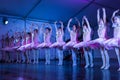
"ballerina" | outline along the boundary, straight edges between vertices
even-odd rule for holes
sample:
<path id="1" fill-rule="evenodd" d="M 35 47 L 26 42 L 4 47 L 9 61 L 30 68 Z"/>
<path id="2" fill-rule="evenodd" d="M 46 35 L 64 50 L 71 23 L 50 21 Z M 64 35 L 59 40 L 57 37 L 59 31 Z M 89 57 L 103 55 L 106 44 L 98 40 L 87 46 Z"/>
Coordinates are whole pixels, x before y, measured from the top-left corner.
<path id="1" fill-rule="evenodd" d="M 57 28 L 57 21 L 53 24 L 55 25 L 56 33 L 56 42 L 51 45 L 50 47 L 53 48 L 57 48 L 58 57 L 59 61 L 58 65 L 62 65 L 63 63 L 63 53 L 62 48 L 65 44 L 65 42 L 63 40 L 64 33 L 63 29 L 64 25 L 63 27 L 63 22 L 60 21 L 61 27 Z"/>
<path id="2" fill-rule="evenodd" d="M 19 53 L 19 59 L 20 57 L 19 64 L 20 62 L 24 63 L 25 61 L 25 59 L 23 59 L 25 50 L 24 46 L 26 45 L 26 31 L 24 30 L 21 34 L 21 45 L 17 50 Z"/>
<path id="3" fill-rule="evenodd" d="M 73 47 L 77 42 L 77 37 L 78 29 L 77 29 L 79 25 L 80 27 L 80 24 L 78 20 L 76 18 L 76 20 L 78 23 L 78 25 L 74 25 L 72 26 L 72 30 L 69 28 L 71 27 L 69 27 L 72 20 L 72 17 L 68 22 L 67 28 L 70 34 L 70 41 L 63 46 L 63 49 L 71 48 L 72 50 L 72 56 L 73 66 L 74 66 L 78 65 L 76 63 L 77 59 L 74 49 L 73 51 L 74 48 Z"/>
<path id="4" fill-rule="evenodd" d="M 89 47 L 88 44 L 91 39 L 91 28 L 90 28 L 90 25 L 87 18 L 84 16 L 82 21 L 82 26 L 83 26 L 83 41 L 79 43 L 74 46 L 75 48 L 82 48 L 83 47 L 84 48 L 85 61 L 86 61 L 86 65 L 85 68 L 87 68 L 90 65 L 90 67 L 93 67 L 93 56 L 92 55 L 91 49 Z M 89 59 L 89 58 L 91 58 Z M 91 60 L 89 61 L 89 60 Z"/>
<path id="5" fill-rule="evenodd" d="M 109 49 L 107 50 L 115 48 L 115 50 L 117 57 L 119 65 L 119 67 L 118 71 L 120 71 L 120 56 L 119 47 L 120 43 L 119 45 L 120 38 L 120 34 L 119 36 L 120 32 L 120 16 L 118 15 L 119 16 L 115 15 L 119 12 L 119 10 L 115 10 L 117 11 L 114 11 L 111 19 L 113 24 L 112 26 L 114 29 L 114 33 L 113 38 L 112 38 L 108 40 L 104 43 L 106 49 Z"/>
<path id="6" fill-rule="evenodd" d="M 37 47 L 39 43 L 39 29 L 35 29 L 34 30 L 32 34 L 32 43 L 31 48 L 33 52 L 34 56 L 34 60 L 33 63 L 38 63 L 39 61 L 38 62 L 39 54 L 37 48 Z M 38 25 L 37 24 L 33 24 L 33 26 L 36 25 L 37 27 L 38 28 Z"/>
<path id="7" fill-rule="evenodd" d="M 100 50 L 103 64 L 102 63 L 101 69 L 108 69 L 109 67 L 109 56 L 107 50 L 103 47 L 106 47 L 104 45 L 104 41 L 105 43 L 107 39 L 106 36 L 107 27 L 106 24 L 106 13 L 105 8 L 102 8 L 103 14 L 103 18 L 104 19 L 100 18 L 100 12 L 99 8 L 97 11 L 97 15 L 98 27 L 98 32 L 97 30 L 99 38 L 96 39 L 89 42 L 91 43 L 89 43 L 90 47 L 94 48 L 92 49 L 97 48 Z"/>
<path id="8" fill-rule="evenodd" d="M 43 26 L 47 26 L 49 27 L 45 28 L 45 31 L 41 30 L 44 32 L 44 42 L 38 45 L 37 48 L 44 48 L 45 52 L 45 57 L 46 61 L 45 64 L 50 64 L 50 51 L 49 46 L 50 48 L 51 44 L 50 40 L 52 32 L 52 28 L 50 24 L 47 23 L 42 25 Z"/>

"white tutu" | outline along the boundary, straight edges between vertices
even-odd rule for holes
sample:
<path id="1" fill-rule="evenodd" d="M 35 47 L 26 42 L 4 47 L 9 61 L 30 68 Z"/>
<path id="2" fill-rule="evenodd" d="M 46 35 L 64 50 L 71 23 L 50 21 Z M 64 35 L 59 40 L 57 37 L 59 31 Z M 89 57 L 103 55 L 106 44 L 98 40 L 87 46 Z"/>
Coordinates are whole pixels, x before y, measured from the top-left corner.
<path id="1" fill-rule="evenodd" d="M 115 47 L 119 47 L 118 42 L 119 44 L 119 39 L 112 38 L 107 40 L 104 42 L 104 47 L 107 49 L 113 49 Z"/>
<path id="2" fill-rule="evenodd" d="M 51 45 L 51 43 L 46 43 L 44 42 L 40 44 L 36 47 L 39 48 L 49 48 Z"/>
<path id="3" fill-rule="evenodd" d="M 57 42 L 53 43 L 50 47 L 52 48 L 61 47 L 65 45 L 65 42 Z"/>

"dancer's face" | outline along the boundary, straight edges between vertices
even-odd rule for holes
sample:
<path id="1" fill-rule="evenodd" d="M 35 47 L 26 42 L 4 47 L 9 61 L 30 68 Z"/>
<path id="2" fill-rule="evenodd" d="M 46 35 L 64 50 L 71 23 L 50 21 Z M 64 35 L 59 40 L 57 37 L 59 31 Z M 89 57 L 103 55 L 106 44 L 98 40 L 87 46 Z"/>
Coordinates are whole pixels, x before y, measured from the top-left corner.
<path id="1" fill-rule="evenodd" d="M 118 17 L 114 17 L 114 22 L 118 24 L 119 23 L 120 25 L 120 18 Z"/>
<path id="2" fill-rule="evenodd" d="M 76 25 L 73 25 L 73 31 L 76 31 Z"/>
<path id="3" fill-rule="evenodd" d="M 63 30 L 60 28 L 58 28 L 58 32 L 61 32 Z"/>
<path id="4" fill-rule="evenodd" d="M 49 30 L 47 29 L 46 28 L 45 33 L 49 33 Z"/>

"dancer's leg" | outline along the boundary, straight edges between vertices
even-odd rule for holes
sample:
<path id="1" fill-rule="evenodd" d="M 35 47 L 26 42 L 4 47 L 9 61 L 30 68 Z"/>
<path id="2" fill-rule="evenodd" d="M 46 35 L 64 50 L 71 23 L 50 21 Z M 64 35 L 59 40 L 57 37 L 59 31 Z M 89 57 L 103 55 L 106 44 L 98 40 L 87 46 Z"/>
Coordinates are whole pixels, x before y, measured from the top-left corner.
<path id="1" fill-rule="evenodd" d="M 118 71 L 120 71 L 120 55 L 119 48 L 115 48 L 115 50 L 117 57 L 119 65 L 119 67 Z"/>

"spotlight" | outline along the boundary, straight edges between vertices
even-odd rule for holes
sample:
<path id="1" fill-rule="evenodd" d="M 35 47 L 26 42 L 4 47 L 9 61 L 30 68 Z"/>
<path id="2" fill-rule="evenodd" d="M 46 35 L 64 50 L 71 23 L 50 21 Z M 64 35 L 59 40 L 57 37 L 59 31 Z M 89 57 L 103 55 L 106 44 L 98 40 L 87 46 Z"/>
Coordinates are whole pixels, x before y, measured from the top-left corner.
<path id="1" fill-rule="evenodd" d="M 8 23 L 8 19 L 5 17 L 3 17 L 3 24 L 7 25 Z"/>

